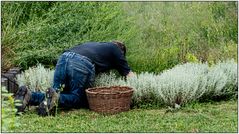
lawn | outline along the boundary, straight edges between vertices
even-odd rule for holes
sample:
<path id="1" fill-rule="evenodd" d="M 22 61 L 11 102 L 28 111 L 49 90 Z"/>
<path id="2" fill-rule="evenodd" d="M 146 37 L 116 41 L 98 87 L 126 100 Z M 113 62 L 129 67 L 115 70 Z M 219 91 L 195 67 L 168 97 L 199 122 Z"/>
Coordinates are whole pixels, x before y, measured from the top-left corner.
<path id="1" fill-rule="evenodd" d="M 229 101 L 214 102 L 204 103 L 192 103 L 176 111 L 171 111 L 167 108 L 153 109 L 133 109 L 129 111 L 114 115 L 106 116 L 98 114 L 99 113 L 92 112 L 87 109 L 78 109 L 67 111 L 62 111 L 55 117 L 39 117 L 33 109 L 27 112 L 27 113 L 20 117 L 20 121 L 21 127 L 16 128 L 15 132 L 238 132 L 238 113 L 237 100 L 231 100 Z"/>

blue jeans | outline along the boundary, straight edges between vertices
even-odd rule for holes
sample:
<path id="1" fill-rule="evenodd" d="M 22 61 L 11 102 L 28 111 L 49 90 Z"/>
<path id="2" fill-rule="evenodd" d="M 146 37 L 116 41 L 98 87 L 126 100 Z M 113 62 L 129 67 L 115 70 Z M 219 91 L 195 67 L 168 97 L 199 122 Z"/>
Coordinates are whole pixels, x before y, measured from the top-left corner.
<path id="1" fill-rule="evenodd" d="M 54 76 L 53 87 L 56 90 L 60 90 L 61 87 L 64 83 L 65 87 L 63 90 L 60 94 L 59 101 L 59 107 L 68 108 L 73 108 L 88 107 L 88 103 L 85 90 L 93 85 L 95 77 L 95 70 L 94 66 L 87 57 L 71 52 L 66 52 L 62 54 L 58 60 L 55 70 Z M 44 99 L 45 98 L 45 94 L 40 92 L 33 92 L 32 95 L 30 102 L 30 105 L 39 105 Z"/>

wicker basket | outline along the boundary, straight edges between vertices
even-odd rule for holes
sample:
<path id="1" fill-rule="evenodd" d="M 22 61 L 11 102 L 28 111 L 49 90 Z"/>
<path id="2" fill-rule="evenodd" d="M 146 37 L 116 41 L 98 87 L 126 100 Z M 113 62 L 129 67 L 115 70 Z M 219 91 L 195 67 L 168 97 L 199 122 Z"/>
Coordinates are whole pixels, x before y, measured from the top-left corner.
<path id="1" fill-rule="evenodd" d="M 129 87 L 125 86 L 112 86 L 110 87 L 102 87 L 90 88 L 86 90 L 87 97 L 89 104 L 89 108 L 94 111 L 99 113 L 108 114 L 113 114 L 125 111 L 128 111 L 130 108 L 131 98 L 133 94 L 133 89 Z"/>

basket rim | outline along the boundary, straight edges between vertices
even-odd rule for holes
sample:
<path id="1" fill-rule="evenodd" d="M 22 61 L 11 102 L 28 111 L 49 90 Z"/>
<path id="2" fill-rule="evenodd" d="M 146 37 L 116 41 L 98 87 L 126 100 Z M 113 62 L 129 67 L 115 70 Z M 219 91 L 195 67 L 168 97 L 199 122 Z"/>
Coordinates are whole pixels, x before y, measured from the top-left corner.
<path id="1" fill-rule="evenodd" d="M 86 89 L 86 92 L 90 94 L 96 94 L 94 95 L 98 94 L 100 95 L 104 95 L 109 94 L 107 95 L 112 94 L 122 94 L 129 93 L 134 91 L 132 87 L 126 86 L 103 86 L 99 87 L 94 87 Z M 89 90 L 96 89 L 103 89 L 108 88 L 106 89 L 112 88 L 116 88 L 117 87 L 122 87 L 120 88 L 124 87 L 130 89 L 125 91 L 120 91 L 112 93 L 109 93 L 95 92 Z"/>

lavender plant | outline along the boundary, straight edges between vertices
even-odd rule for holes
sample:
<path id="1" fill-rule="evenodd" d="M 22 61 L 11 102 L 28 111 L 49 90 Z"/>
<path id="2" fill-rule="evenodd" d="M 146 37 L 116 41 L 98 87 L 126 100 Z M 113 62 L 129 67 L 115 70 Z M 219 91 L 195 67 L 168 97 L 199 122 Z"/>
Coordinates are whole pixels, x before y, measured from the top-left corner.
<path id="1" fill-rule="evenodd" d="M 233 59 L 229 60 L 227 60 L 223 62 L 220 62 L 215 66 L 221 68 L 221 70 L 226 74 L 224 75 L 228 78 L 227 79 L 225 87 L 226 91 L 233 91 L 237 90 L 238 86 L 238 81 L 237 77 L 238 79 L 237 69 L 237 65 Z"/>
<path id="2" fill-rule="evenodd" d="M 207 92 L 205 95 L 205 96 L 209 96 L 209 95 L 213 96 L 217 96 L 229 94 L 234 94 L 237 89 L 237 64 L 233 61 L 235 60 L 227 60 L 223 62 L 220 62 L 210 68 L 207 77 L 208 81 L 207 82 Z"/>
<path id="3" fill-rule="evenodd" d="M 223 95 L 229 93 L 233 93 L 237 92 L 237 64 L 233 60 L 229 60 L 224 62 L 220 62 L 214 66 L 210 67 L 206 64 L 198 63 L 188 63 L 176 66 L 159 74 L 144 72 L 131 77 L 126 80 L 120 77 L 117 77 L 115 73 L 111 72 L 108 74 L 104 73 L 99 75 L 96 77 L 94 86 L 114 86 L 118 85 L 125 86 L 131 86 L 134 90 L 133 101 L 136 105 L 140 105 L 142 103 L 149 103 L 154 102 L 168 105 L 172 107 L 179 106 L 198 99 L 201 97 L 205 97 L 209 98 L 213 96 L 218 96 Z M 29 87 L 33 91 L 43 91 L 51 86 L 53 80 L 54 70 L 46 69 L 41 64 L 36 67 L 30 68 L 16 78 L 20 86 L 25 85 Z"/>
<path id="4" fill-rule="evenodd" d="M 177 66 L 169 70 L 164 71 L 163 73 L 158 76 L 158 81 L 156 93 L 164 102 L 166 104 L 173 107 L 176 105 L 182 105 L 190 101 L 196 100 L 206 92 L 206 87 L 205 89 L 207 82 L 206 75 L 208 68 L 207 64 L 186 63 L 186 64 L 181 65 L 177 65 Z"/>
<path id="5" fill-rule="evenodd" d="M 111 72 L 107 73 L 109 74 L 105 73 L 99 74 L 100 75 L 96 76 L 94 85 L 95 87 L 102 86 L 112 86 L 121 85 L 125 85 L 125 83 L 123 79 L 119 77 L 117 77 L 115 73 Z"/>
<path id="6" fill-rule="evenodd" d="M 105 86 L 122 85 L 126 85 L 134 88 L 133 102 L 137 103 L 141 103 L 148 100 L 159 101 L 163 101 L 157 103 L 163 103 L 172 107 L 179 106 L 184 104 L 198 99 L 203 96 L 207 96 L 209 98 L 215 95 L 222 95 L 230 91 L 237 89 L 237 74 L 236 72 L 237 64 L 231 60 L 225 62 L 221 62 L 210 68 L 207 64 L 195 63 L 187 63 L 182 65 L 178 65 L 171 69 L 165 71 L 158 75 L 156 74 L 144 72 L 130 78 L 125 81 L 120 78 L 117 78 L 115 74 L 111 72 L 109 75 L 105 74 L 102 74 L 96 78 L 95 86 Z"/>
<path id="7" fill-rule="evenodd" d="M 139 103 L 150 102 L 155 101 L 159 99 L 161 99 L 156 96 L 156 93 L 157 87 L 159 83 L 158 82 L 158 77 L 157 75 L 153 73 L 144 72 L 142 73 L 132 77 L 128 78 L 126 82 L 126 85 L 132 87 L 134 90 L 133 98 L 133 102 L 137 105 Z"/>
<path id="8" fill-rule="evenodd" d="M 32 67 L 27 70 L 24 72 L 18 75 L 17 76 L 17 82 L 19 85 L 20 86 L 24 85 L 28 87 L 31 91 L 45 91 L 49 86 L 50 88 L 53 82 L 54 70 L 49 70 L 51 69 L 44 68 L 44 66 L 40 64 L 39 63 L 36 67 Z"/>

